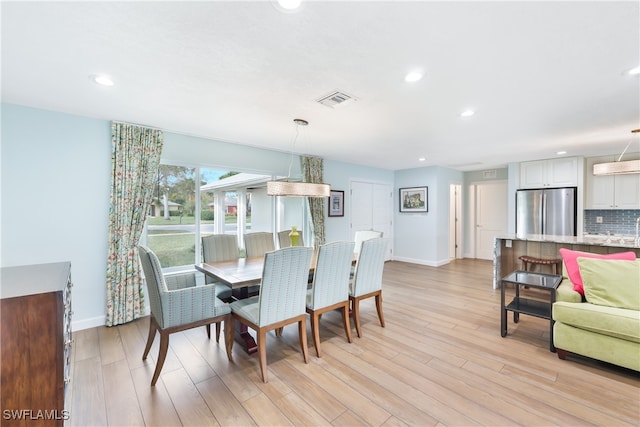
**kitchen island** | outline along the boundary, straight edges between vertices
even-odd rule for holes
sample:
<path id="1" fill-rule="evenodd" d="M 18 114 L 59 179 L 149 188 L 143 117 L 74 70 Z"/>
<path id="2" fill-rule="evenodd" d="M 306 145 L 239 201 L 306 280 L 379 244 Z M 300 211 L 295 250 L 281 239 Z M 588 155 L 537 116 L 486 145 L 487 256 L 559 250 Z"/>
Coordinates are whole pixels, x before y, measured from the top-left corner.
<path id="1" fill-rule="evenodd" d="M 636 244 L 633 236 L 609 236 L 598 235 L 570 236 L 528 235 L 507 234 L 495 237 L 493 287 L 498 290 L 501 278 L 518 269 L 522 269 L 522 263 L 519 259 L 520 256 L 525 255 L 537 258 L 560 258 L 559 249 L 564 248 L 573 250 L 603 254 L 631 251 L 635 252 L 636 256 L 640 257 L 640 246 Z"/>

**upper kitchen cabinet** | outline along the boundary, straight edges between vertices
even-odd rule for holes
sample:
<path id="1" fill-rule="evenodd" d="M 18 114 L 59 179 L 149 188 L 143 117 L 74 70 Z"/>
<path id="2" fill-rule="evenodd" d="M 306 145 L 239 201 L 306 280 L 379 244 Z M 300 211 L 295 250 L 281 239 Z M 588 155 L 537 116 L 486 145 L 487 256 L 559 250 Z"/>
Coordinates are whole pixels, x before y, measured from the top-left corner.
<path id="1" fill-rule="evenodd" d="M 585 209 L 640 209 L 640 174 L 609 175 L 593 176 L 593 165 L 608 162 L 612 162 L 617 160 L 617 156 L 607 156 L 603 157 L 587 158 L 586 181 L 586 198 Z M 625 155 L 624 160 L 634 160 L 640 158 L 640 154 Z"/>
<path id="2" fill-rule="evenodd" d="M 524 189 L 531 188 L 573 187 L 578 185 L 578 157 L 565 157 L 561 158 L 526 162 L 520 163 L 520 188 Z"/>

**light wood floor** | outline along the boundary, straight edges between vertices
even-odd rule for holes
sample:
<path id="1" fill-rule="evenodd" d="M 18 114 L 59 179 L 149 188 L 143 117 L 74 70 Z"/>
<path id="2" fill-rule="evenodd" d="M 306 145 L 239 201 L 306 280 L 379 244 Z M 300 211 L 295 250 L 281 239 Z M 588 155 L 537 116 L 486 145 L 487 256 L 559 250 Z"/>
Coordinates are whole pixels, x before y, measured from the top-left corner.
<path id="1" fill-rule="evenodd" d="M 548 321 L 523 315 L 516 326 L 510 316 L 508 337 L 499 337 L 500 293 L 491 289 L 491 262 L 461 259 L 446 266 L 434 268 L 398 262 L 386 263 L 383 290 L 386 327 L 380 328 L 372 299 L 363 303 L 363 338 L 354 337 L 353 344 L 346 343 L 338 312 L 323 315 L 321 333 L 323 357 L 317 358 L 310 339 L 310 363 L 304 364 L 299 350 L 296 325 L 285 327 L 282 338 L 269 334 L 268 351 L 269 384 L 261 383 L 257 356 L 249 356 L 238 346 L 234 346 L 234 363 L 228 362 L 223 345 L 207 339 L 204 327 L 171 336 L 169 353 L 157 387 L 149 387 L 158 348 L 158 336 L 146 363 L 141 360 L 148 327 L 147 317 L 120 327 L 102 327 L 76 332 L 71 384 L 68 399 L 71 416 L 68 425 L 86 426 L 189 425 L 246 426 L 326 425 L 343 426 L 380 425 L 390 426 L 547 425 L 603 426 L 638 425 L 640 414 L 640 380 L 637 373 L 576 356 L 563 362 L 548 350 Z"/>

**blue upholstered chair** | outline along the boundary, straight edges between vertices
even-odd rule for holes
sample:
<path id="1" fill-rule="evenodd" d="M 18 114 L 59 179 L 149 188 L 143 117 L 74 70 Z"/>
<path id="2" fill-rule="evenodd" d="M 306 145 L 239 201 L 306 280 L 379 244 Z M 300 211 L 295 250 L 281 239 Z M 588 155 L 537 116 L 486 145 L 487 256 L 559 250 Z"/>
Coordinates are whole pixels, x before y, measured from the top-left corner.
<path id="1" fill-rule="evenodd" d="M 363 242 L 370 239 L 375 238 L 383 238 L 383 232 L 372 230 L 361 230 L 355 232 L 354 237 L 355 244 L 354 251 L 357 255 L 359 253 Z"/>
<path id="2" fill-rule="evenodd" d="M 160 333 L 160 347 L 155 369 L 151 383 L 152 387 L 156 384 L 167 354 L 170 334 L 192 328 L 206 326 L 207 335 L 210 339 L 210 324 L 225 321 L 225 342 L 228 359 L 232 360 L 233 330 L 233 322 L 231 318 L 229 305 L 216 298 L 215 285 L 195 286 L 195 273 L 189 273 L 163 276 L 160 263 L 156 255 L 149 249 L 143 246 L 138 246 L 139 255 L 148 290 L 151 312 L 148 338 L 142 359 L 145 361 L 155 337 L 156 331 Z"/>
<path id="3" fill-rule="evenodd" d="M 275 249 L 273 234 L 269 232 L 255 232 L 251 233 L 244 234 L 245 249 L 247 258 L 251 257 L 264 256 L 268 252 L 274 251 Z"/>
<path id="4" fill-rule="evenodd" d="M 319 323 L 321 314 L 332 310 L 341 309 L 344 327 L 348 342 L 352 342 L 351 330 L 349 322 L 349 282 L 354 246 L 354 242 L 334 242 L 319 247 L 318 256 L 311 288 L 307 290 L 306 310 L 310 315 L 312 333 L 317 356 L 321 357 L 319 330 Z"/>
<path id="5" fill-rule="evenodd" d="M 218 262 L 222 261 L 235 260 L 239 258 L 239 250 L 236 235 L 214 234 L 202 237 L 202 246 L 203 262 Z M 232 294 L 232 289 L 225 284 L 216 282 L 216 291 L 217 297 L 224 301 L 230 301 Z M 209 276 L 205 274 L 205 284 L 214 283 L 213 279 Z"/>
<path id="6" fill-rule="evenodd" d="M 290 236 L 291 230 L 285 230 L 278 232 L 278 237 L 279 247 L 280 249 L 291 246 Z M 302 233 L 299 229 L 298 231 L 299 235 L 299 242 L 298 246 L 304 246 L 304 242 Z"/>
<path id="7" fill-rule="evenodd" d="M 351 302 L 351 309 L 355 324 L 358 337 L 362 337 L 359 310 L 359 304 L 361 300 L 372 297 L 375 297 L 377 311 L 381 326 L 384 327 L 384 320 L 382 308 L 382 277 L 387 243 L 386 239 L 380 238 L 374 238 L 363 241 L 359 256 L 356 264 L 353 278 L 350 283 L 349 298 Z"/>
<path id="8" fill-rule="evenodd" d="M 266 332 L 280 328 L 292 323 L 298 323 L 300 343 L 305 363 L 308 363 L 308 355 L 306 329 L 306 317 L 305 306 L 308 277 L 313 250 L 312 248 L 296 246 L 265 253 L 264 263 L 260 294 L 254 297 L 235 301 L 230 304 L 233 317 L 248 327 L 256 331 L 260 367 L 263 381 L 267 383 L 266 354 Z"/>

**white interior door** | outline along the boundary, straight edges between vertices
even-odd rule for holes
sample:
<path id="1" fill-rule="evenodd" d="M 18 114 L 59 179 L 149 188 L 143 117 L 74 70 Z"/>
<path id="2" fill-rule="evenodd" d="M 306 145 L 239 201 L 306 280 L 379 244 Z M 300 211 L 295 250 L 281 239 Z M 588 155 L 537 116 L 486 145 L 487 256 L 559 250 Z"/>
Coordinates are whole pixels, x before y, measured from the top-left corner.
<path id="1" fill-rule="evenodd" d="M 392 217 L 393 202 L 392 189 L 391 185 L 377 183 L 358 181 L 352 181 L 350 193 L 350 229 L 351 239 L 354 239 L 355 231 L 366 230 L 371 230 L 382 231 L 384 237 L 389 239 L 386 259 L 391 259 L 393 238 Z"/>
<path id="2" fill-rule="evenodd" d="M 494 241 L 496 235 L 506 234 L 507 230 L 507 181 L 493 181 L 491 182 L 476 184 L 475 240 L 476 248 L 475 253 L 475 257 L 480 259 L 493 260 L 494 254 Z"/>

